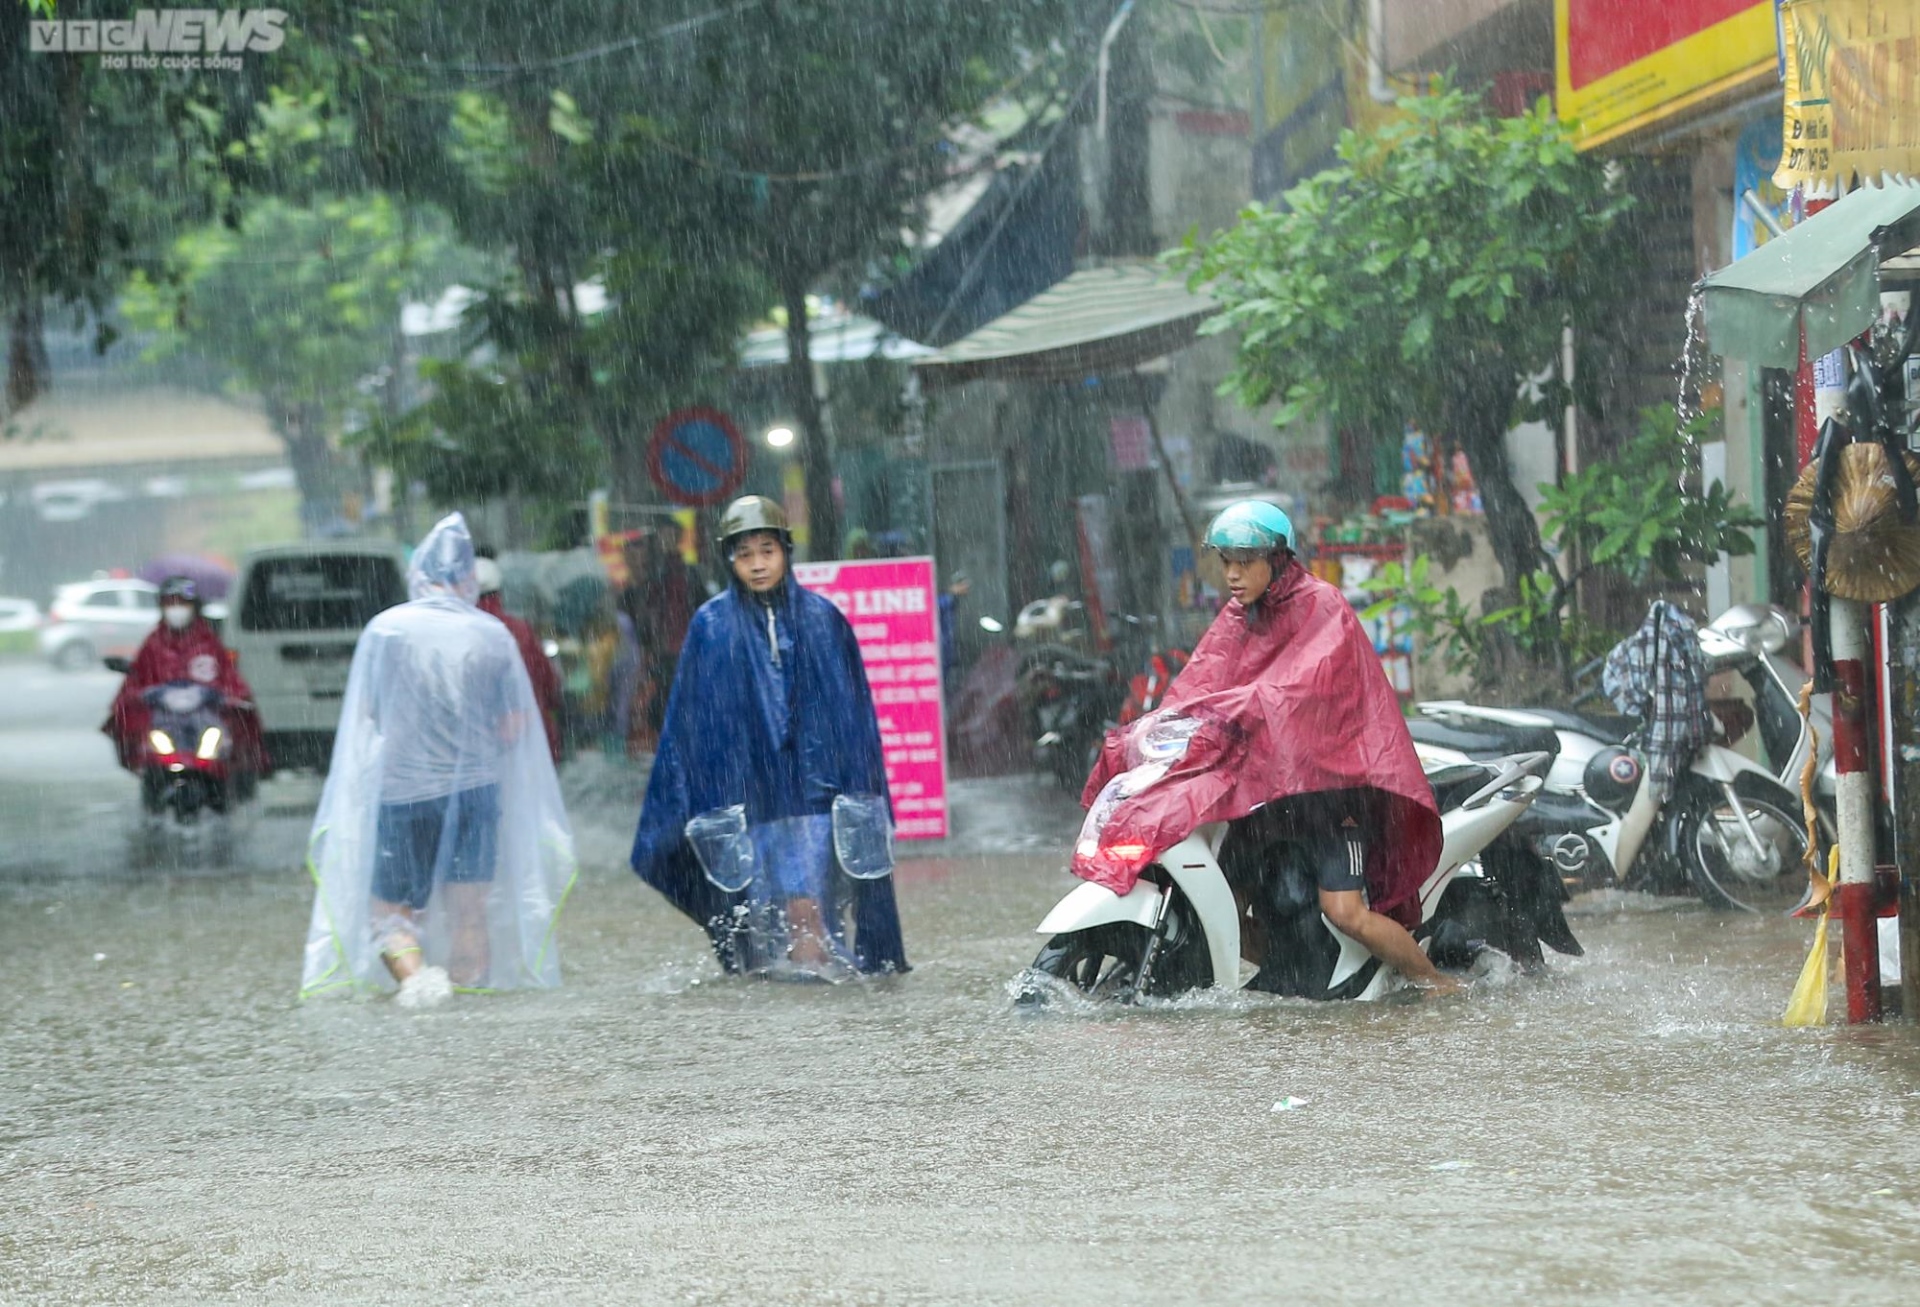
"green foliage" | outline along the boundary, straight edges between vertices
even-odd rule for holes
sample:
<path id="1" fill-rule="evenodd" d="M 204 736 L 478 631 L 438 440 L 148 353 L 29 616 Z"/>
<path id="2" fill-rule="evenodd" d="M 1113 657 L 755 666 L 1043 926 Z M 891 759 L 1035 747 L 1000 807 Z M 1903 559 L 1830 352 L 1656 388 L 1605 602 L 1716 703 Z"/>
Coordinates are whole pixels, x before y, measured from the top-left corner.
<path id="1" fill-rule="evenodd" d="M 1248 405 L 1282 401 L 1282 423 L 1322 408 L 1347 419 L 1437 417 L 1464 376 L 1497 370 L 1503 383 L 1530 365 L 1543 371 L 1558 352 L 1562 328 L 1609 279 L 1605 258 L 1630 197 L 1609 186 L 1602 166 L 1577 154 L 1570 134 L 1544 102 L 1522 117 L 1486 118 L 1466 92 L 1445 86 L 1434 95 L 1400 100 L 1400 115 L 1372 131 L 1346 130 L 1339 140 L 1337 165 L 1299 183 L 1274 207 L 1251 204 L 1239 224 L 1202 246 L 1192 241 L 1174 257 L 1220 300 L 1224 309 L 1203 330 L 1239 333 L 1239 359 L 1230 383 Z"/>
<path id="2" fill-rule="evenodd" d="M 534 499 L 579 499 L 598 481 L 604 455 L 590 433 L 571 420 L 572 410 L 564 404 L 540 403 L 541 390 L 526 385 L 524 371 L 516 366 L 470 365 L 451 360 L 425 360 L 421 377 L 432 387 L 432 398 L 396 420 L 377 419 L 351 440 L 409 482 L 422 482 L 433 500 L 444 503 L 501 498 L 513 492 Z"/>
<path id="3" fill-rule="evenodd" d="M 1432 558 L 1420 553 L 1409 565 L 1391 562 L 1361 585 L 1361 589 L 1378 597 L 1362 614 L 1371 621 L 1397 608 L 1406 612 L 1409 629 L 1423 647 L 1438 652 L 1450 672 L 1457 675 L 1476 667 L 1483 656 L 1484 636 L 1481 621 L 1466 607 L 1455 588 L 1439 589 L 1431 580 Z"/>
<path id="4" fill-rule="evenodd" d="M 1450 672 L 1490 676 L 1492 639 L 1503 636 L 1533 661 L 1571 668 L 1609 649 L 1618 637 L 1568 611 L 1577 579 L 1593 571 L 1609 571 L 1632 583 L 1683 579 L 1686 567 L 1754 553 L 1752 531 L 1766 520 L 1738 503 L 1718 480 L 1696 491 L 1698 448 L 1718 416 L 1710 411 L 1679 423 L 1671 405 L 1643 409 L 1637 434 L 1616 457 L 1596 462 L 1556 486 L 1540 485 L 1547 528 L 1561 560 L 1586 559 L 1584 565 L 1563 575 L 1550 566 L 1521 577 L 1507 604 L 1476 616 L 1451 586 L 1443 591 L 1430 580 L 1431 560 L 1423 553 L 1407 568 L 1391 564 L 1361 587 L 1378 598 L 1365 612 L 1371 618 L 1398 607 L 1408 613 L 1411 628 L 1427 647 L 1438 650 Z"/>
<path id="5" fill-rule="evenodd" d="M 1765 519 L 1733 501 L 1730 493 L 1718 480 L 1696 492 L 1687 482 L 1697 477 L 1697 450 L 1712 429 L 1716 414 L 1703 411 L 1681 424 L 1671 406 L 1664 405 L 1642 410 L 1638 431 L 1617 456 L 1596 462 L 1565 478 L 1561 486 L 1542 485 L 1544 523 L 1563 556 L 1583 557 L 1590 565 L 1608 567 L 1638 584 L 1655 578 L 1680 579 L 1686 564 L 1708 565 L 1722 556 L 1748 556 L 1756 549 L 1751 530 L 1765 525 Z"/>
<path id="6" fill-rule="evenodd" d="M 1223 306 L 1202 331 L 1236 335 L 1237 367 L 1224 387 L 1251 407 L 1275 402 L 1280 426 L 1322 411 L 1344 426 L 1394 434 L 1411 418 L 1464 445 L 1485 498 L 1497 554 L 1513 588 L 1540 562 L 1537 531 L 1507 472 L 1499 438 L 1515 418 L 1522 380 L 1558 370 L 1563 329 L 1602 318 L 1626 285 L 1623 216 L 1632 200 L 1598 160 L 1581 155 L 1545 100 L 1521 117 L 1492 118 L 1465 92 L 1443 84 L 1431 95 L 1400 100 L 1399 114 L 1379 127 L 1342 133 L 1337 164 L 1290 189 L 1278 205 L 1251 204 L 1237 225 L 1202 244 L 1193 239 L 1169 257 Z"/>
<path id="7" fill-rule="evenodd" d="M 382 194 L 329 198 L 307 208 L 268 198 L 248 208 L 235 227 L 214 224 L 189 230 L 174 241 L 166 263 L 154 274 L 136 270 L 120 300 L 127 323 L 153 334 L 149 357 L 196 355 L 220 363 L 230 390 L 259 395 L 276 430 L 288 443 L 310 512 L 319 512 L 342 488 L 331 475 L 331 443 L 344 427 L 361 420 L 378 400 L 366 383 L 394 362 L 401 305 L 412 294 L 431 299 L 475 261 L 453 243 L 444 220 L 431 212 L 407 209 Z"/>

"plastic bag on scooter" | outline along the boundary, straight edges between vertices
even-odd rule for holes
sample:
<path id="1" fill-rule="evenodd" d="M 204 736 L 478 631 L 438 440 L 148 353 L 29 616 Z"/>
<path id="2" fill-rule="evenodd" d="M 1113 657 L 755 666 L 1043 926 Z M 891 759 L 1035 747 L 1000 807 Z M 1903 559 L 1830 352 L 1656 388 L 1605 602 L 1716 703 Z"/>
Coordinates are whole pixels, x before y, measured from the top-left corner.
<path id="1" fill-rule="evenodd" d="M 1126 864 L 1135 871 L 1156 851 L 1142 844 L 1107 849 L 1101 841 L 1108 823 L 1120 806 L 1160 782 L 1187 756 L 1205 724 L 1202 720 L 1162 709 L 1137 721 L 1127 731 L 1123 747 L 1128 769 L 1106 781 L 1090 806 L 1075 847 L 1076 857 L 1092 864 Z"/>
<path id="2" fill-rule="evenodd" d="M 732 894 L 744 890 L 756 879 L 757 867 L 754 842 L 749 836 L 744 805 L 733 805 L 699 814 L 688 821 L 685 827 L 686 838 L 708 880 L 719 889 Z"/>
<path id="3" fill-rule="evenodd" d="M 840 794 L 833 799 L 831 815 L 834 850 L 840 868 L 848 875 L 857 879 L 877 879 L 890 875 L 894 867 L 893 826 L 890 806 L 886 796 Z"/>

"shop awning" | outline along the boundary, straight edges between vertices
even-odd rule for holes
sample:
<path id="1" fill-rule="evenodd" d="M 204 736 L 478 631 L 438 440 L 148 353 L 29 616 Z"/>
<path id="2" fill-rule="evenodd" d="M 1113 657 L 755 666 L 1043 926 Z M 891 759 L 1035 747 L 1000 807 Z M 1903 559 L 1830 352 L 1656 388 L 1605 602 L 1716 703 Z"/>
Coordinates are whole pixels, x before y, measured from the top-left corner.
<path id="1" fill-rule="evenodd" d="M 1708 341 L 1714 352 L 1765 366 L 1792 370 L 1799 362 L 1799 329 L 1804 322 L 1808 358 L 1823 356 L 1869 327 L 1879 312 L 1880 262 L 1920 245 L 1920 183 L 1907 182 L 1856 191 L 1701 282 Z"/>
<path id="2" fill-rule="evenodd" d="M 1190 345 L 1201 322 L 1218 310 L 1212 299 L 1189 292 L 1183 279 L 1153 264 L 1126 264 L 1078 271 L 1007 313 L 913 365 L 928 385 L 946 385 L 979 379 L 1047 381 L 1076 381 L 1090 375 L 1123 371 Z"/>

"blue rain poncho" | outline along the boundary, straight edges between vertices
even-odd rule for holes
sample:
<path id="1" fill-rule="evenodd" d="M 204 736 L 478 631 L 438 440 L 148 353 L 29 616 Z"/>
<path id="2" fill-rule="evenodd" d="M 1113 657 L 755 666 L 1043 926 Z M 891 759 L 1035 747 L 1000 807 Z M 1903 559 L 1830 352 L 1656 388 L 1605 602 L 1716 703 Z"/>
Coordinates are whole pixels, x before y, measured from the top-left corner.
<path id="1" fill-rule="evenodd" d="M 769 957 L 763 911 L 785 896 L 815 897 L 844 962 L 864 973 L 908 970 L 891 879 L 877 864 L 849 874 L 845 822 L 836 827 L 836 798 L 843 816 L 863 808 L 890 833 L 891 816 L 876 713 L 852 628 L 831 602 L 788 579 L 766 603 L 736 583 L 697 610 L 681 652 L 632 854 L 632 866 L 642 878 L 708 931 L 718 958 L 729 971 L 778 970 L 778 959 Z M 744 856 L 738 876 L 709 875 L 686 834 L 694 820 L 734 822 Z"/>
<path id="2" fill-rule="evenodd" d="M 415 552 L 409 570 L 410 601 L 382 612 L 363 631 L 355 648 L 328 775 L 309 840 L 309 868 L 317 888 L 303 966 L 302 997 L 357 988 L 395 989 L 381 956 L 381 940 L 401 924 L 418 939 L 425 964 L 446 967 L 457 985 L 481 990 L 558 985 L 560 976 L 554 926 L 576 870 L 573 841 L 533 690 L 510 631 L 478 608 L 472 540 L 457 512 L 438 522 Z M 396 907 L 412 908 L 415 921 L 405 924 Z"/>

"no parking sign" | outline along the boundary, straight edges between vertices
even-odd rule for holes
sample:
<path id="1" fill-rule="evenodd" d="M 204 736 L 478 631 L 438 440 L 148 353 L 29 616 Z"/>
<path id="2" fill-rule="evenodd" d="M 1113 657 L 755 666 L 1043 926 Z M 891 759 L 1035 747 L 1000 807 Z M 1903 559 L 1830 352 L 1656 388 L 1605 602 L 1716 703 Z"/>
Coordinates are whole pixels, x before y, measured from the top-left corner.
<path id="1" fill-rule="evenodd" d="M 648 446 L 647 462 L 650 479 L 671 501 L 689 507 L 701 508 L 716 505 L 736 493 L 745 481 L 749 455 L 747 444 L 732 420 L 724 412 L 708 407 L 692 407 L 673 411 L 654 428 Z"/>

